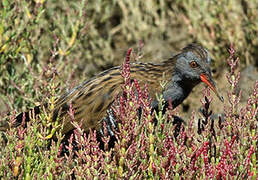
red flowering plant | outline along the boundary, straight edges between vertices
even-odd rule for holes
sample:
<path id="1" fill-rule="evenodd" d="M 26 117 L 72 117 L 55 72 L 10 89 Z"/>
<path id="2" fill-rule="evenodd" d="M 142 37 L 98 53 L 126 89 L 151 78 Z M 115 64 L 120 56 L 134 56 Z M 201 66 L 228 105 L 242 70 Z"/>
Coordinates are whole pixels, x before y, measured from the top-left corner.
<path id="1" fill-rule="evenodd" d="M 177 110 L 169 107 L 165 114 L 161 113 L 164 103 L 161 95 L 156 95 L 159 101 L 160 111 L 153 113 L 147 85 L 141 87 L 136 79 L 130 79 L 130 58 L 138 55 L 132 56 L 133 50 L 129 48 L 120 74 L 124 77 L 123 93 L 118 96 L 112 108 L 117 124 L 117 128 L 113 130 L 116 140 L 113 147 L 108 147 L 111 139 L 107 131 L 107 124 L 103 123 L 104 135 L 100 138 L 105 145 L 101 149 L 98 132 L 93 129 L 86 133 L 81 127 L 81 123 L 74 122 L 74 112 L 71 105 L 68 112 L 72 123 L 76 129 L 65 144 L 61 133 L 56 132 L 56 141 L 46 138 L 49 134 L 49 127 L 42 126 L 40 122 L 45 121 L 50 115 L 45 112 L 40 116 L 35 118 L 24 126 L 14 129 L 10 129 L 6 134 L 6 146 L 1 151 L 1 157 L 0 164 L 1 168 L 0 177 L 10 177 L 28 178 L 51 177 L 57 179 L 79 178 L 90 179 L 96 178 L 103 179 L 127 179 L 131 178 L 138 179 L 148 178 L 153 179 L 187 179 L 191 178 L 210 179 L 256 179 L 257 109 L 257 96 L 258 82 L 255 83 L 254 89 L 245 106 L 240 107 L 239 102 L 241 95 L 241 91 L 237 91 L 237 86 L 240 75 L 236 68 L 239 62 L 231 45 L 228 61 L 230 71 L 227 75 L 228 82 L 231 88 L 228 92 L 228 100 L 225 104 L 223 113 L 216 119 L 210 105 L 213 101 L 209 93 L 209 89 L 204 89 L 201 101 L 202 107 L 200 111 L 201 117 L 197 118 L 195 111 L 189 120 L 179 126 L 173 123 L 175 115 L 181 117 Z M 194 126 L 196 118 L 198 120 L 197 127 Z M 66 152 L 62 152 L 65 147 Z"/>

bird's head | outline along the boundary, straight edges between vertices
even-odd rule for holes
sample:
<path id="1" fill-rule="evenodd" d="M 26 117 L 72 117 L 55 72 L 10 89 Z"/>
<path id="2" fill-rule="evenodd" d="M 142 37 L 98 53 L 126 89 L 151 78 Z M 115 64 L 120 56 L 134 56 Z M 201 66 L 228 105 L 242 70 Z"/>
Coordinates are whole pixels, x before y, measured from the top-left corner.
<path id="1" fill-rule="evenodd" d="M 215 83 L 212 78 L 210 65 L 211 59 L 209 55 L 208 51 L 201 46 L 196 44 L 191 44 L 187 46 L 186 46 L 178 56 L 176 62 L 174 72 L 175 73 L 179 76 L 182 81 L 182 83 L 186 85 L 187 86 L 193 87 L 201 82 L 203 82 L 211 88 L 212 90 L 223 103 L 223 97 L 219 95 L 218 91 L 216 87 Z"/>

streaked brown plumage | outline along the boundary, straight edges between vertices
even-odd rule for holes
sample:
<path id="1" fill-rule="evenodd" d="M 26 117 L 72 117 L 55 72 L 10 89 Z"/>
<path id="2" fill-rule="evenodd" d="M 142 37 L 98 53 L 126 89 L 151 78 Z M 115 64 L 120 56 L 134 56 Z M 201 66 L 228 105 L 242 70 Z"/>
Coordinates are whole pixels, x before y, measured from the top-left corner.
<path id="1" fill-rule="evenodd" d="M 137 79 L 141 87 L 146 83 L 148 85 L 149 93 L 153 100 L 152 105 L 155 110 L 157 104 L 155 97 L 155 93 L 163 93 L 166 102 L 172 98 L 173 108 L 180 104 L 188 96 L 192 89 L 194 87 L 202 81 L 208 85 L 216 93 L 219 98 L 221 98 L 218 94 L 214 83 L 211 76 L 209 62 L 210 64 L 210 58 L 208 52 L 202 47 L 195 44 L 191 44 L 184 48 L 182 52 L 165 61 L 161 62 L 160 64 L 146 63 L 142 63 L 138 62 L 130 64 L 131 79 Z M 70 117 L 68 117 L 67 111 L 71 103 L 75 112 L 75 120 L 79 122 L 83 119 L 83 127 L 86 131 L 90 128 L 99 129 L 101 128 L 102 121 L 105 116 L 107 111 L 115 100 L 116 95 L 119 95 L 122 91 L 121 86 L 124 82 L 123 78 L 121 75 L 121 67 L 114 67 L 101 73 L 90 79 L 84 82 L 70 91 L 62 95 L 55 103 L 55 109 L 53 117 L 54 121 L 58 113 L 64 121 L 63 133 L 67 133 L 74 128 L 70 121 Z M 163 91 L 160 85 L 160 81 L 167 81 L 168 83 Z M 17 121 L 21 121 L 22 113 L 17 117 Z M 39 113 L 40 107 L 35 108 L 35 112 Z M 0 130 L 6 129 L 6 127 L 1 126 Z"/>
<path id="2" fill-rule="evenodd" d="M 121 75 L 121 67 L 115 67 L 101 73 L 97 75 L 91 79 L 83 83 L 75 89 L 63 95 L 56 103 L 56 109 L 60 109 L 62 107 L 68 107 L 68 104 L 72 103 L 72 106 L 75 111 L 75 119 L 79 121 L 79 120 L 83 119 L 83 128 L 86 129 L 90 128 L 94 128 L 98 129 L 101 125 L 101 121 L 106 114 L 107 110 L 115 100 L 115 96 L 121 92 L 121 86 L 124 82 L 123 78 Z M 169 60 L 160 64 L 144 63 L 134 63 L 130 64 L 131 74 L 131 79 L 137 79 L 142 87 L 146 83 L 147 83 L 152 97 L 155 97 L 155 93 L 161 93 L 161 88 L 160 83 L 163 79 L 169 81 L 169 75 L 172 73 L 174 61 Z M 64 134 L 74 128 L 70 123 L 69 117 L 65 111 L 63 115 L 65 118 L 65 124 L 63 132 Z"/>

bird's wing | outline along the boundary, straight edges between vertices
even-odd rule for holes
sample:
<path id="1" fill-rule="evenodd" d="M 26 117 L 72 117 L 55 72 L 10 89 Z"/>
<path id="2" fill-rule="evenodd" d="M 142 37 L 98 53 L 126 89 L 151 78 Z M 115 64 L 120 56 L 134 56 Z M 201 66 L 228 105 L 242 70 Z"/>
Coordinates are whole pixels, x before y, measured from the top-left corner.
<path id="1" fill-rule="evenodd" d="M 116 96 L 121 90 L 121 84 L 123 83 L 123 79 L 120 73 L 120 67 L 117 67 L 110 69 L 103 72 L 94 77 L 89 80 L 84 82 L 70 91 L 66 93 L 57 100 L 55 104 L 56 108 L 55 112 L 60 114 L 61 117 L 64 121 L 64 127 L 63 132 L 66 133 L 74 128 L 71 123 L 71 119 L 67 112 L 69 109 L 71 103 L 74 111 L 74 117 L 76 122 L 82 122 L 82 128 L 86 130 L 93 128 L 98 129 L 100 126 L 100 121 L 105 115 L 107 110 L 114 101 Z"/>

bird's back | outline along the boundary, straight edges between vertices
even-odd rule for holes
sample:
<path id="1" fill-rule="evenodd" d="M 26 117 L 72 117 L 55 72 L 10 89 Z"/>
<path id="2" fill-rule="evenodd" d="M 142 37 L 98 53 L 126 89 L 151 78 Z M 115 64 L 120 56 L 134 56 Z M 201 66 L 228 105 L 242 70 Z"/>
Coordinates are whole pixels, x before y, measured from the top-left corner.
<path id="1" fill-rule="evenodd" d="M 115 98 L 116 94 L 118 94 L 120 90 L 120 86 L 123 82 L 120 72 L 119 67 L 115 67 L 105 71 L 86 81 L 81 84 L 70 91 L 64 94 L 56 101 L 55 106 L 55 115 L 59 114 L 59 119 L 62 119 L 64 121 L 64 125 L 63 134 L 73 129 L 73 125 L 70 123 L 71 119 L 67 112 L 71 104 L 74 111 L 74 115 L 75 121 L 79 122 L 81 121 L 83 122 L 82 127 L 86 130 L 90 128 L 94 128 L 98 129 L 100 125 L 98 121 L 105 116 L 107 110 L 113 102 Z"/>
<path id="2" fill-rule="evenodd" d="M 64 121 L 63 133 L 67 133 L 74 128 L 71 123 L 71 119 L 67 112 L 71 103 L 74 113 L 75 121 L 80 122 L 82 121 L 82 128 L 86 130 L 90 128 L 99 129 L 101 126 L 101 120 L 106 116 L 106 112 L 110 107 L 115 100 L 116 96 L 121 94 L 122 90 L 121 85 L 125 82 L 121 74 L 121 67 L 115 67 L 101 73 L 90 79 L 84 82 L 70 91 L 61 96 L 55 103 L 55 115 L 59 114 L 60 119 Z M 171 76 L 172 67 L 169 67 L 173 64 L 165 63 L 160 64 L 144 63 L 130 63 L 130 69 L 131 79 L 137 79 L 141 87 L 145 84 L 147 84 L 149 88 L 150 97 L 154 98 L 156 93 L 160 93 L 161 89 L 160 82 L 163 80 L 169 81 L 169 77 Z"/>

